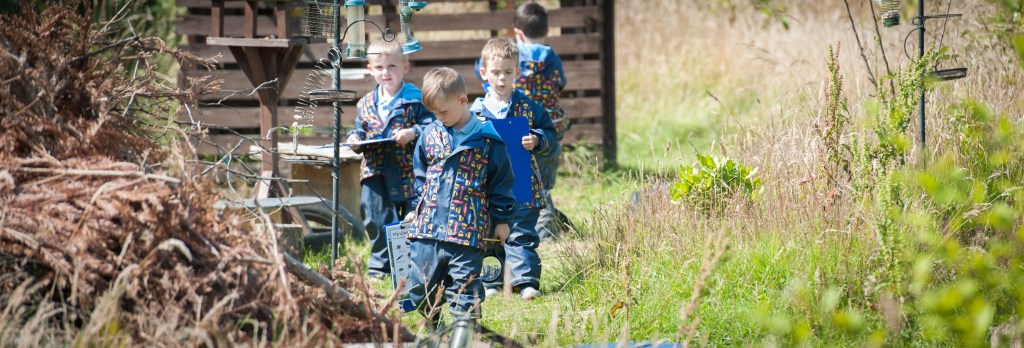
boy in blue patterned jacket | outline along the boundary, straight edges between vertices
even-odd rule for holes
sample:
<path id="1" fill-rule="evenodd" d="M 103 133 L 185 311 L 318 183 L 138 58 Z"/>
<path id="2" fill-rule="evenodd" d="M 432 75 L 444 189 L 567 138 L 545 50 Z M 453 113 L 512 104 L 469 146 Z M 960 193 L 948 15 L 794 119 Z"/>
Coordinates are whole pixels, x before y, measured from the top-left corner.
<path id="1" fill-rule="evenodd" d="M 560 95 L 567 82 L 562 61 L 550 46 L 543 44 L 549 30 L 547 10 L 537 2 L 528 2 L 518 7 L 513 19 L 515 36 L 519 53 L 519 64 L 521 71 L 516 85 L 531 99 L 542 105 L 548 112 L 555 127 L 558 142 L 545 154 L 536 156 L 546 194 L 545 198 L 546 206 L 541 210 L 536 228 L 542 239 L 554 238 L 557 229 L 553 203 L 550 193 L 555 184 L 557 170 L 562 149 L 560 143 L 570 126 L 570 122 L 560 104 Z"/>
<path id="2" fill-rule="evenodd" d="M 523 299 L 533 299 L 540 295 L 541 260 L 536 250 L 540 242 L 536 227 L 540 211 L 545 205 L 545 192 L 536 158 L 547 154 L 558 146 L 557 134 L 550 117 L 542 106 L 531 100 L 521 91 L 514 87 L 519 74 L 518 48 L 510 39 L 490 39 L 482 49 L 480 74 L 487 82 L 489 86 L 486 96 L 476 100 L 470 110 L 474 114 L 485 119 L 503 119 L 511 117 L 526 117 L 530 126 L 529 134 L 520 139 L 502 139 L 507 143 L 515 141 L 521 142 L 523 148 L 531 153 L 532 176 L 514 178 L 516 180 L 530 180 L 533 196 L 530 200 L 518 204 L 516 218 L 512 226 L 510 236 L 504 245 L 505 267 L 511 276 L 511 284 L 513 291 L 519 291 Z M 492 294 L 500 284 L 488 284 Z"/>
<path id="3" fill-rule="evenodd" d="M 379 85 L 358 101 L 355 128 L 349 134 L 347 142 L 387 138 L 393 138 L 395 141 L 359 147 L 353 145 L 353 150 L 363 154 L 361 169 L 361 202 L 360 206 L 365 228 L 372 242 L 369 264 L 369 274 L 378 278 L 391 272 L 384 226 L 401 221 L 401 217 L 412 211 L 414 190 L 413 155 L 415 140 L 434 119 L 434 115 L 427 110 L 421 102 L 421 91 L 414 85 L 403 80 L 404 75 L 408 72 L 410 65 L 398 42 L 376 41 L 369 46 L 368 68 Z"/>
<path id="4" fill-rule="evenodd" d="M 415 149 L 414 166 L 416 180 L 417 206 L 412 215 L 413 231 L 409 234 L 411 258 L 414 266 L 408 277 L 411 300 L 428 320 L 434 321 L 440 305 L 448 301 L 453 318 L 480 318 L 479 304 L 486 298 L 480 276 L 484 254 L 484 239 L 494 237 L 503 242 L 509 235 L 509 224 L 515 216 L 515 199 L 512 192 L 513 176 L 505 146 L 492 126 L 470 116 L 465 81 L 451 68 L 434 68 L 424 76 L 424 103 L 439 119 L 423 131 Z M 437 296 L 443 288 L 444 296 Z"/>

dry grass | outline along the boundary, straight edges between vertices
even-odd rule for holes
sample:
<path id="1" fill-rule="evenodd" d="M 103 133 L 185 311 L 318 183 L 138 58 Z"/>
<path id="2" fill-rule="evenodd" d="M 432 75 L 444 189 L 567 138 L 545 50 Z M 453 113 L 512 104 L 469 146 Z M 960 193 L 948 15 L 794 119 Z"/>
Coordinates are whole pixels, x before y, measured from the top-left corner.
<path id="1" fill-rule="evenodd" d="M 879 264 L 878 210 L 871 192 L 859 192 L 849 183 L 835 191 L 820 173 L 825 164 L 816 124 L 820 124 L 826 104 L 825 93 L 827 46 L 841 44 L 839 62 L 853 125 L 842 141 L 877 142 L 871 130 L 877 110 L 870 101 L 879 93 L 870 82 L 842 2 L 776 1 L 788 6 L 789 30 L 748 7 L 731 8 L 699 1 L 657 1 L 638 6 L 620 2 L 616 15 L 618 103 L 620 158 L 626 170 L 608 174 L 621 176 L 621 183 L 603 189 L 613 203 L 601 203 L 576 236 L 561 249 L 569 270 L 584 273 L 571 297 L 581 302 L 561 310 L 577 324 L 594 329 L 590 338 L 615 336 L 624 326 L 632 339 L 663 339 L 688 324 L 663 307 L 688 308 L 700 300 L 695 315 L 702 319 L 694 340 L 696 344 L 733 345 L 764 339 L 784 317 L 815 318 L 815 310 L 792 294 L 810 292 L 812 299 L 834 290 L 857 309 L 887 307 L 869 279 Z M 983 100 L 1020 123 L 1024 114 L 1020 84 L 1024 75 L 1005 42 L 995 38 L 986 24 L 999 8 L 986 1 L 953 2 L 952 13 L 965 12 L 965 19 L 949 21 L 943 44 L 959 57 L 941 67 L 966 66 L 970 71 L 966 79 L 941 84 L 927 94 L 929 154 L 951 147 L 958 137 L 949 110 L 963 99 Z M 739 202 L 724 216 L 705 216 L 670 203 L 665 185 L 679 164 L 693 162 L 693 151 L 718 153 L 759 168 L 766 187 L 764 195 L 753 204 Z M 686 301 L 698 281 L 698 261 L 712 253 L 708 239 L 722 229 L 730 231 L 730 245 L 724 262 L 711 277 L 706 299 Z M 851 1 L 852 13 L 875 77 L 887 75 L 866 1 Z M 881 29 L 881 39 L 892 71 L 909 65 L 901 44 L 910 25 Z M 585 314 L 611 306 L 603 298 L 621 298 L 631 293 L 633 307 L 626 319 L 593 320 Z M 942 21 L 931 21 L 928 27 L 928 43 L 939 42 Z M 810 335 L 828 342 L 840 333 L 813 326 Z M 945 2 L 929 1 L 930 9 L 945 11 Z M 579 184 L 596 181 L 585 173 Z M 631 272 L 621 272 L 622 263 L 630 264 Z M 915 120 L 907 133 L 917 134 Z M 631 187 L 641 187 L 637 195 L 630 195 Z M 573 186 L 573 192 L 590 192 Z"/>

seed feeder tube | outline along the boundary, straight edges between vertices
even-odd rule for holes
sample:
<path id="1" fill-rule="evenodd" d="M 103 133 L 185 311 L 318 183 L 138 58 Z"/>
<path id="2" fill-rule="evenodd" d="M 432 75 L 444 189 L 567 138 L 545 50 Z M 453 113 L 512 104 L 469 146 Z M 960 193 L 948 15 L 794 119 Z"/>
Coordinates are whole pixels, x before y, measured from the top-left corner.
<path id="1" fill-rule="evenodd" d="M 881 9 L 881 18 L 885 27 L 892 27 L 900 24 L 900 4 L 899 0 L 875 0 L 879 2 Z"/>
<path id="2" fill-rule="evenodd" d="M 404 55 L 405 54 L 409 54 L 421 50 L 422 47 L 418 40 L 413 37 L 411 31 L 411 20 L 413 12 L 423 8 L 427 5 L 425 1 L 416 1 L 400 0 L 399 16 L 401 28 L 405 39 L 402 45 Z"/>
<path id="3" fill-rule="evenodd" d="M 365 58 L 367 53 L 366 50 L 365 21 L 365 0 L 345 0 L 346 16 L 347 24 L 349 28 L 346 34 L 348 47 L 346 47 L 345 54 L 346 58 Z"/>

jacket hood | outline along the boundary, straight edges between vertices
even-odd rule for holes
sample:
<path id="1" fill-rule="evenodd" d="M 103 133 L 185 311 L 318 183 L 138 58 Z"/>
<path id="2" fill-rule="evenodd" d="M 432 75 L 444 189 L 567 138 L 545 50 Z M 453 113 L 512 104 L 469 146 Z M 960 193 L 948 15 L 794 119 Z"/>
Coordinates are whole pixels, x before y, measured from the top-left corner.
<path id="1" fill-rule="evenodd" d="M 404 82 L 402 87 L 391 102 L 402 104 L 409 103 L 418 103 L 422 102 L 422 92 L 418 87 L 413 84 L 408 82 Z M 377 87 L 373 89 L 374 96 L 374 100 L 378 100 L 379 98 L 380 85 L 377 85 Z"/>
<path id="2" fill-rule="evenodd" d="M 532 44 L 524 43 L 518 45 L 520 61 L 546 61 L 549 56 L 553 54 L 553 51 L 551 47 L 543 44 Z"/>

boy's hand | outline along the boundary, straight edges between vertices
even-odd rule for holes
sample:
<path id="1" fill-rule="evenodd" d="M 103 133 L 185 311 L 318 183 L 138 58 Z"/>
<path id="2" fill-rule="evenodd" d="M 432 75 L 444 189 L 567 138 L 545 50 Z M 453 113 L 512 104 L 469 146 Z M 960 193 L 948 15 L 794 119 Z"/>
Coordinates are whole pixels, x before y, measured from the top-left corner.
<path id="1" fill-rule="evenodd" d="M 494 235 L 501 243 L 505 243 L 505 242 L 509 236 L 510 232 L 509 225 L 507 224 L 496 224 L 494 231 Z"/>
<path id="2" fill-rule="evenodd" d="M 348 143 L 356 142 L 361 140 L 359 137 L 354 134 L 348 136 L 345 142 Z M 358 150 L 360 146 L 358 145 L 353 145 L 355 146 L 351 146 L 352 150 L 356 151 Z"/>
<path id="3" fill-rule="evenodd" d="M 531 151 L 539 144 L 539 137 L 533 134 L 528 134 L 522 138 L 522 145 L 526 150 Z"/>
<path id="4" fill-rule="evenodd" d="M 403 221 L 404 222 L 410 222 L 414 220 L 416 215 L 415 212 L 408 212 Z"/>
<path id="5" fill-rule="evenodd" d="M 416 136 L 414 130 L 406 128 L 408 129 L 402 129 L 395 133 L 393 137 L 397 143 L 401 145 L 405 145 L 414 140 Z"/>

